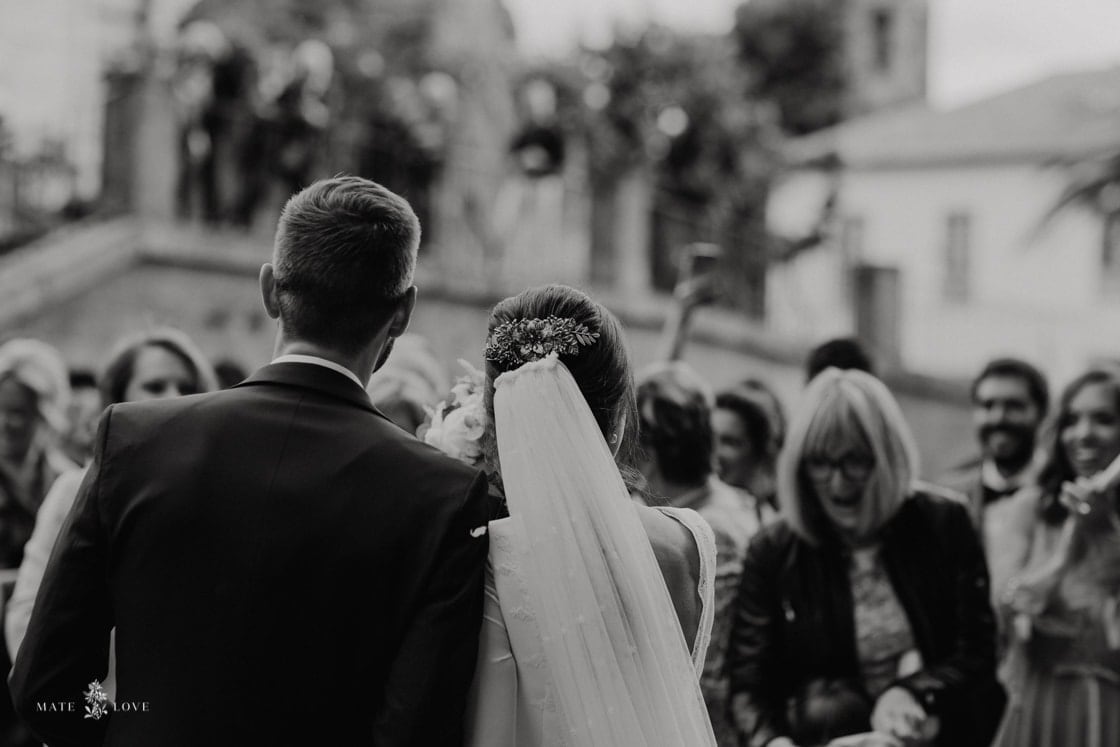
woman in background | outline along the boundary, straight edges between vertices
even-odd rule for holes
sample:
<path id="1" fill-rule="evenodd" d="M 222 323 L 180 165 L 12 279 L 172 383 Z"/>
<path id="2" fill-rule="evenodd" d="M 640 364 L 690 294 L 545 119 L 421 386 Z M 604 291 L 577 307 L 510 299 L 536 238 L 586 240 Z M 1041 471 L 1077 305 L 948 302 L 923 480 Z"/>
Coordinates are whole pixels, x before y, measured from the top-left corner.
<path id="1" fill-rule="evenodd" d="M 748 379 L 717 394 L 712 419 L 716 442 L 715 454 L 718 474 L 724 482 L 747 492 L 769 507 L 777 509 L 775 474 L 775 464 L 785 436 L 785 417 L 776 395 L 763 383 L 755 379 Z"/>
<path id="2" fill-rule="evenodd" d="M 1005 698 L 995 678 L 995 617 L 991 606 L 985 557 L 965 506 L 913 489 L 918 463 L 912 436 L 894 399 L 881 381 L 863 372 L 828 369 L 812 380 L 791 423 L 777 473 L 781 518 L 757 534 L 745 560 L 730 651 L 732 713 L 751 747 L 790 747 L 805 725 L 794 722 L 798 714 L 820 711 L 812 699 L 835 689 L 827 683 L 840 682 L 854 697 L 846 698 L 852 713 L 832 713 L 836 721 L 862 715 L 862 729 L 902 743 L 962 747 L 987 747 L 999 723 Z"/>
<path id="3" fill-rule="evenodd" d="M 1011 581 L 1004 596 L 1011 644 L 1006 674 L 1012 701 L 996 744 L 1001 747 L 1093 747 L 1120 743 L 1120 498 L 1115 484 L 1099 484 L 1102 473 L 1120 454 L 1120 373 L 1098 368 L 1082 374 L 1067 386 L 1061 397 L 1047 463 L 1040 474 L 1038 489 L 1025 489 L 1013 497 L 1007 527 L 1015 532 L 1006 542 L 1029 569 Z"/>
<path id="4" fill-rule="evenodd" d="M 217 380 L 211 366 L 189 337 L 175 329 L 161 328 L 128 337 L 117 344 L 101 377 L 100 386 L 104 407 L 116 403 L 165 398 L 217 390 Z M 14 657 L 23 639 L 50 553 L 64 521 L 77 496 L 86 469 L 70 469 L 59 476 L 43 501 L 26 545 L 12 597 L 4 620 L 6 642 Z"/>
<path id="5" fill-rule="evenodd" d="M 54 348 L 37 340 L 17 339 L 0 346 L 0 568 L 15 568 L 19 566 L 25 544 L 31 533 L 36 514 L 49 488 L 59 474 L 76 466 L 57 446 L 58 438 L 66 429 L 65 410 L 69 400 L 68 372 L 61 356 Z"/>
<path id="6" fill-rule="evenodd" d="M 57 445 L 68 426 L 65 413 L 69 398 L 68 372 L 61 356 L 51 345 L 33 339 L 14 339 L 0 346 L 0 616 L 24 552 L 24 546 L 31 535 L 37 513 L 46 493 L 59 474 L 76 467 Z M 0 743 L 14 747 L 36 743 L 13 712 L 5 678 L 0 687 Z M 0 667 L 7 672 L 16 649 L 0 650 Z"/>

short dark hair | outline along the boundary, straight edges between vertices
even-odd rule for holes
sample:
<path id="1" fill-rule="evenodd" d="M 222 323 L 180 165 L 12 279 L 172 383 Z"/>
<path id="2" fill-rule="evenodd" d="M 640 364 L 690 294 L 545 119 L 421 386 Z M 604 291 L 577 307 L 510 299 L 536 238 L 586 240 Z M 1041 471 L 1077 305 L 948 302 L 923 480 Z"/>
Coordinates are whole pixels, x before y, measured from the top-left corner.
<path id="1" fill-rule="evenodd" d="M 750 445 L 759 460 L 774 461 L 781 444 L 776 440 L 775 425 L 765 405 L 753 392 L 742 386 L 738 386 L 719 392 L 715 399 L 715 409 L 729 411 L 738 417 L 743 424 Z"/>
<path id="2" fill-rule="evenodd" d="M 812 381 L 819 373 L 831 367 L 843 370 L 859 370 L 876 376 L 873 364 L 863 345 L 858 339 L 850 337 L 842 337 L 826 341 L 811 350 L 806 360 L 806 382 Z"/>
<path id="3" fill-rule="evenodd" d="M 289 199 L 280 217 L 274 248 L 274 266 L 281 321 L 287 334 L 353 353 L 367 344 L 411 285 L 420 237 L 420 223 L 407 201 L 379 184 L 359 177 L 342 176 L 316 182 Z"/>
<path id="4" fill-rule="evenodd" d="M 976 403 L 978 388 L 983 381 L 992 377 L 1000 377 L 1017 378 L 1023 381 L 1027 386 L 1029 395 L 1039 409 L 1040 416 L 1045 416 L 1048 411 L 1050 398 L 1048 384 L 1046 378 L 1037 368 L 1023 360 L 1009 357 L 995 359 L 989 362 L 971 384 L 970 393 L 972 402 Z"/>
<path id="5" fill-rule="evenodd" d="M 660 366 L 644 375 L 639 382 L 637 395 L 641 442 L 644 449 L 651 453 L 662 475 L 671 482 L 692 485 L 703 483 L 713 471 L 714 438 L 711 423 L 711 398 L 704 384 L 689 366 L 679 361 Z"/>

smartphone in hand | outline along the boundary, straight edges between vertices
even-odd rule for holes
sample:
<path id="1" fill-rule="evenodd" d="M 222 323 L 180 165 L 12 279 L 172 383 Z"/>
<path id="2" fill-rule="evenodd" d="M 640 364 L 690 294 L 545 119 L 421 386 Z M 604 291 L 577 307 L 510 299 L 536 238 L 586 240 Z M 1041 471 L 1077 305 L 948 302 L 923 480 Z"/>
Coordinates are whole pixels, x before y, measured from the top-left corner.
<path id="1" fill-rule="evenodd" d="M 678 280 L 674 294 L 683 304 L 691 306 L 705 304 L 714 301 L 721 293 L 719 269 L 722 257 L 722 250 L 717 244 L 698 242 L 685 246 L 681 252 L 678 273 Z"/>

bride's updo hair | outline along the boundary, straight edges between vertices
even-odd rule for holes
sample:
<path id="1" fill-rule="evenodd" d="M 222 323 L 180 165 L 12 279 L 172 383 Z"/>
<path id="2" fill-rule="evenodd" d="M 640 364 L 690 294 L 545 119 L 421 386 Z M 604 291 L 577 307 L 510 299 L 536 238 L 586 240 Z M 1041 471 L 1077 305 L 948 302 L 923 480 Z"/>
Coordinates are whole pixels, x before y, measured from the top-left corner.
<path id="1" fill-rule="evenodd" d="M 621 324 L 611 312 L 583 292 L 564 285 L 554 284 L 532 288 L 498 303 L 491 312 L 488 323 L 488 335 L 502 324 L 516 320 L 558 318 L 572 320 L 599 335 L 593 344 L 579 347 L 578 354 L 558 356 L 572 375 L 589 406 L 605 438 L 615 454 L 615 459 L 627 482 L 633 488 L 636 444 L 637 412 L 633 374 L 623 339 Z M 493 381 L 508 368 L 492 361 L 486 361 L 486 372 L 490 383 L 487 394 L 487 409 L 492 413 Z"/>

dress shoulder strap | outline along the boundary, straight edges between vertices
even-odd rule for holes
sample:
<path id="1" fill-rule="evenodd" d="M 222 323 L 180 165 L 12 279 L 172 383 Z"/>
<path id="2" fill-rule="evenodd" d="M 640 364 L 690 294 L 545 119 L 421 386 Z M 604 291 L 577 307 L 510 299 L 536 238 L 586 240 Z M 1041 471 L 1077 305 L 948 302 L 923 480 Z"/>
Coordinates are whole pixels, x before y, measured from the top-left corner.
<path id="1" fill-rule="evenodd" d="M 707 651 L 710 641 L 714 615 L 714 584 L 716 568 L 716 547 L 714 533 L 707 521 L 693 509 L 662 506 L 653 507 L 680 523 L 688 529 L 696 544 L 700 561 L 700 577 L 697 592 L 701 602 L 701 617 L 697 636 L 692 649 L 692 659 L 698 674 L 702 674 Z"/>

